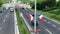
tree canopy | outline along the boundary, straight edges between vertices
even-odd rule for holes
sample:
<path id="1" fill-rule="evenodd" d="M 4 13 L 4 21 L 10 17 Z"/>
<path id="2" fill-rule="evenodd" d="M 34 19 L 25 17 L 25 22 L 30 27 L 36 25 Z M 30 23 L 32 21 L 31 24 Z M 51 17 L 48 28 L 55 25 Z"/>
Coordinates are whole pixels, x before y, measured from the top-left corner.
<path id="1" fill-rule="evenodd" d="M 0 8 L 3 3 L 3 0 L 0 0 Z"/>

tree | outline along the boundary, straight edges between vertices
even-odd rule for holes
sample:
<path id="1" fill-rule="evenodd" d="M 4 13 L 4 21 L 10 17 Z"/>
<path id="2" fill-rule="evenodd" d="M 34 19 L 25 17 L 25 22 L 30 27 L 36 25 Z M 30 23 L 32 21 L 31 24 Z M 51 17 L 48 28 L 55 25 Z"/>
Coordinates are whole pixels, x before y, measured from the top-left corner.
<path id="1" fill-rule="evenodd" d="M 3 0 L 0 0 L 0 8 L 3 3 Z"/>
<path id="2" fill-rule="evenodd" d="M 56 5 L 56 0 L 46 0 L 46 4 L 48 7 L 52 7 Z"/>
<path id="3" fill-rule="evenodd" d="M 37 3 L 37 9 L 40 10 L 45 9 L 45 4 L 43 3 L 39 4 L 41 3 Z M 34 9 L 35 7 L 34 3 L 32 8 Z"/>
<path id="4" fill-rule="evenodd" d="M 60 7 L 60 1 L 58 1 L 56 5 L 58 7 Z"/>

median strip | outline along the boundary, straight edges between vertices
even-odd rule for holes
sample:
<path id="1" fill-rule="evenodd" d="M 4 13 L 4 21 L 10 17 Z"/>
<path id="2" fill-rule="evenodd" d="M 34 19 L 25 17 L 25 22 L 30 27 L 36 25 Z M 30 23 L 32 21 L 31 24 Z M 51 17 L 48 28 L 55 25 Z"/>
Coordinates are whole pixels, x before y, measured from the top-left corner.
<path id="1" fill-rule="evenodd" d="M 20 15 L 18 11 L 16 10 L 17 19 L 18 25 L 19 30 L 20 34 L 30 34 L 30 33 L 26 25 L 25 24 L 23 18 L 22 20 L 22 16 L 21 18 Z"/>

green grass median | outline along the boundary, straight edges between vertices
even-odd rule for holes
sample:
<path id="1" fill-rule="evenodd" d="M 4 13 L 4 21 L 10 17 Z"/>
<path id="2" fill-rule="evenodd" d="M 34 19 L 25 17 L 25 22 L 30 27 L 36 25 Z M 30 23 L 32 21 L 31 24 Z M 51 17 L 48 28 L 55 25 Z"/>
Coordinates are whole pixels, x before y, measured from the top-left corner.
<path id="1" fill-rule="evenodd" d="M 25 24 L 23 18 L 22 20 L 22 16 L 21 18 L 20 15 L 18 11 L 16 11 L 17 19 L 19 30 L 20 33 L 23 34 L 30 34 L 30 33 L 26 25 Z"/>

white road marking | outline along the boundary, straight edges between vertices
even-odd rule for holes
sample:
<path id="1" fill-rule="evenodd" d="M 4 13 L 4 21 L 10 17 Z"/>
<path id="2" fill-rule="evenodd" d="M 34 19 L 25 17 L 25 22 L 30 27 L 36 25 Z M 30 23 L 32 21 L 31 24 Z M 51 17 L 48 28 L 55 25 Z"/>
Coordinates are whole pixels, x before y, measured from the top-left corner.
<path id="1" fill-rule="evenodd" d="M 0 29 L 1 31 L 1 26 Z"/>
<path id="2" fill-rule="evenodd" d="M 60 22 L 57 21 L 53 19 L 47 18 L 49 17 L 43 16 L 46 18 L 58 24 L 60 24 Z"/>
<path id="3" fill-rule="evenodd" d="M 2 21 L 5 22 L 5 19 Z"/>
<path id="4" fill-rule="evenodd" d="M 8 12 L 8 14 L 9 14 L 9 13 Z"/>
<path id="5" fill-rule="evenodd" d="M 47 23 L 52 24 L 50 22 Z"/>
<path id="6" fill-rule="evenodd" d="M 8 16 L 7 14 L 6 17 Z"/>
<path id="7" fill-rule="evenodd" d="M 49 29 L 44 29 L 48 32 L 50 33 L 48 34 L 52 34 L 53 33 L 48 30 Z"/>
<path id="8" fill-rule="evenodd" d="M 20 14 L 21 18 L 23 15 L 21 12 Z"/>
<path id="9" fill-rule="evenodd" d="M 57 26 L 53 24 L 52 26 L 56 27 Z"/>
<path id="10" fill-rule="evenodd" d="M 44 21 L 46 21 L 45 19 Z"/>
<path id="11" fill-rule="evenodd" d="M 60 31 L 60 28 L 59 29 Z"/>

